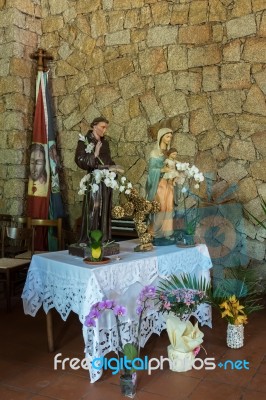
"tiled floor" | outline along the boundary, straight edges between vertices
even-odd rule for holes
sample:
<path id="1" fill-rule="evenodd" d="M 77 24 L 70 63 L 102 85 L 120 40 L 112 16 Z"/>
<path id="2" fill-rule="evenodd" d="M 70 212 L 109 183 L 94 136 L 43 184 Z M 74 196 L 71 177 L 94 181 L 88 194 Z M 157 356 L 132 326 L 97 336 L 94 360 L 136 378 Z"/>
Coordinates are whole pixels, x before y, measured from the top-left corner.
<path id="1" fill-rule="evenodd" d="M 123 398 L 120 393 L 119 380 L 117 375 L 112 375 L 110 371 L 106 372 L 98 382 L 91 384 L 86 370 L 73 371 L 69 369 L 63 370 L 53 370 L 53 360 L 54 354 L 47 353 L 46 332 L 46 322 L 43 311 L 39 311 L 35 318 L 24 315 L 21 302 L 18 298 L 11 313 L 7 314 L 2 306 L 0 313 L 1 322 L 0 337 L 0 400 L 47 400 L 51 399 L 70 400 L 114 400 Z M 226 345 L 226 324 L 214 311 L 213 320 L 213 329 L 203 326 L 204 338 L 204 346 L 207 352 L 207 356 L 201 351 L 198 357 L 215 357 L 216 364 L 228 360 L 245 360 L 249 362 L 249 369 L 238 370 L 229 368 L 225 369 L 217 366 L 214 370 L 193 370 L 183 373 L 178 373 L 165 369 L 148 375 L 146 371 L 138 372 L 138 389 L 135 399 L 142 400 L 160 400 L 164 399 L 173 400 L 261 400 L 266 398 L 266 314 L 264 309 L 259 313 L 252 315 L 249 322 L 245 327 L 245 344 L 243 348 L 237 350 L 229 349 Z M 63 357 L 74 357 L 83 358 L 83 342 L 80 323 L 73 313 L 65 324 L 55 312 L 54 314 L 55 332 L 57 351 L 62 353 Z M 160 337 L 153 335 L 142 352 L 141 356 L 147 355 L 151 357 L 167 356 L 166 349 L 169 342 L 165 331 Z"/>

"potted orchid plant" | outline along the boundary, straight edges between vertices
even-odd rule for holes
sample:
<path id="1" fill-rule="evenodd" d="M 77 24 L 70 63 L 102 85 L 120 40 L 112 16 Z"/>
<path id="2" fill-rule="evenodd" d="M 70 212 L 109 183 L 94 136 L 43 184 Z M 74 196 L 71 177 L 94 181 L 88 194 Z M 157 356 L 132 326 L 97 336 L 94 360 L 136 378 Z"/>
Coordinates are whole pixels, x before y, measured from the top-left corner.
<path id="1" fill-rule="evenodd" d="M 178 211 L 177 218 L 183 218 L 183 224 L 182 228 L 175 231 L 175 236 L 178 242 L 187 245 L 194 245 L 194 237 L 197 225 L 199 221 L 199 204 L 200 198 L 197 194 L 201 184 L 204 180 L 204 176 L 195 165 L 191 165 L 187 163 L 176 162 L 176 169 L 179 173 L 179 177 L 177 183 L 175 193 L 175 202 L 181 212 Z"/>
<path id="2" fill-rule="evenodd" d="M 122 328 L 126 323 L 123 319 L 127 313 L 127 308 L 124 306 L 111 299 L 107 299 L 96 303 L 92 306 L 89 313 L 85 319 L 85 326 L 93 328 L 96 327 L 96 321 L 100 318 L 102 314 L 107 312 L 112 313 L 115 317 L 118 341 L 118 345 L 117 352 L 119 360 L 124 367 L 124 369 L 120 377 L 120 383 L 122 394 L 127 397 L 134 398 L 136 391 L 137 376 L 136 371 L 137 367 L 136 362 L 140 352 L 141 330 L 142 322 L 147 309 L 153 308 L 156 291 L 156 287 L 149 285 L 143 288 L 139 294 L 136 303 L 137 325 L 136 334 L 132 342 L 128 343 L 124 343 L 124 340 L 122 336 Z"/>

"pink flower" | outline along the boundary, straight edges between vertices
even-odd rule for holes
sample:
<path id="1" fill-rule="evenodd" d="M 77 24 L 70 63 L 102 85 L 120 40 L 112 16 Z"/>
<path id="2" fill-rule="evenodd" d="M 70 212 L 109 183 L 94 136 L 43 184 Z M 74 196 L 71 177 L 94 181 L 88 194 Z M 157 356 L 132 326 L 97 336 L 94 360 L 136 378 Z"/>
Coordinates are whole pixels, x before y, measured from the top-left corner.
<path id="1" fill-rule="evenodd" d="M 199 352 L 201 347 L 199 346 L 197 347 L 193 350 L 193 353 L 195 357 L 196 357 Z"/>
<path id="2" fill-rule="evenodd" d="M 96 322 L 94 318 L 90 318 L 88 315 L 85 320 L 85 326 L 90 327 L 94 327 L 96 326 Z"/>
<path id="3" fill-rule="evenodd" d="M 118 305 L 116 306 L 115 306 L 113 310 L 115 315 L 118 316 L 122 316 L 126 315 L 126 308 L 122 306 Z"/>
<path id="4" fill-rule="evenodd" d="M 99 319 L 100 313 L 98 310 L 99 309 L 94 308 L 93 307 L 88 315 L 89 318 L 97 319 L 98 317 Z"/>
<path id="5" fill-rule="evenodd" d="M 172 309 L 171 308 L 171 306 L 170 302 L 165 302 L 167 303 L 164 303 L 163 307 L 168 310 Z"/>

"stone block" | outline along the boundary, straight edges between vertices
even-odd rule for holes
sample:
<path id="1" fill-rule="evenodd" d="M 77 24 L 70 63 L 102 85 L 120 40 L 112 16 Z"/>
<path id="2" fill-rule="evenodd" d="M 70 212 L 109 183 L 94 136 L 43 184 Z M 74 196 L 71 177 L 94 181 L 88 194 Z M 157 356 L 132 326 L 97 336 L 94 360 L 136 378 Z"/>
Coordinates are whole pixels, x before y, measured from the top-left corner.
<path id="1" fill-rule="evenodd" d="M 254 73 L 254 76 L 257 84 L 262 92 L 266 95 L 266 69 L 264 69 L 256 73 Z"/>
<path id="2" fill-rule="evenodd" d="M 125 139 L 130 142 L 134 142 L 143 141 L 143 132 L 147 132 L 147 127 L 148 129 L 146 117 L 145 118 L 141 116 L 131 119 L 128 124 L 128 125 L 125 130 Z"/>
<path id="3" fill-rule="evenodd" d="M 260 10 L 265 10 L 266 6 L 265 8 L 265 0 L 252 0 L 252 6 L 253 12 L 262 11 Z"/>
<path id="4" fill-rule="evenodd" d="M 230 183 L 237 183 L 247 175 L 248 175 L 248 171 L 240 164 L 238 162 L 232 161 L 228 161 L 223 167 L 218 170 L 218 175 L 227 182 Z"/>
<path id="5" fill-rule="evenodd" d="M 124 57 L 126 58 L 121 58 L 105 63 L 104 68 L 108 78 L 109 82 L 115 82 L 119 80 L 121 78 L 129 74 L 134 71 L 134 66 L 131 59 Z"/>
<path id="6" fill-rule="evenodd" d="M 93 13 L 91 19 L 91 36 L 95 39 L 99 37 L 100 36 L 107 34 L 108 30 L 107 27 L 106 14 L 104 11 L 100 10 Z"/>
<path id="7" fill-rule="evenodd" d="M 152 16 L 153 20 L 155 25 L 165 25 L 169 24 L 171 15 L 169 7 L 169 3 L 166 1 L 161 1 L 150 5 Z"/>
<path id="8" fill-rule="evenodd" d="M 244 61 L 248 61 L 254 63 L 258 62 L 259 63 L 266 63 L 266 42 L 264 38 L 247 38 L 247 39 L 244 45 L 244 49 L 242 57 Z"/>
<path id="9" fill-rule="evenodd" d="M 252 177 L 248 177 L 239 181 L 238 186 L 238 193 L 237 191 L 239 201 L 244 204 L 257 197 L 258 194 L 256 185 L 255 184 Z"/>
<path id="10" fill-rule="evenodd" d="M 153 49 L 148 49 L 139 53 L 139 62 L 141 70 L 141 75 L 155 75 L 166 72 L 167 70 L 167 66 L 166 61 L 163 50 L 162 48 L 155 48 Z"/>
<path id="11" fill-rule="evenodd" d="M 224 4 L 219 0 L 212 0 L 209 4 L 210 9 L 209 12 L 209 21 L 214 21 L 221 22 L 226 21 L 227 17 L 227 9 L 225 4 Z"/>
<path id="12" fill-rule="evenodd" d="M 154 77 L 155 91 L 156 95 L 160 97 L 161 96 L 173 90 L 174 84 L 172 72 L 167 72 L 163 74 L 160 74 Z"/>
<path id="13" fill-rule="evenodd" d="M 230 19 L 232 19 L 236 17 L 244 16 L 250 14 L 252 11 L 251 0 L 235 0 L 233 4 L 233 6 L 229 13 L 230 17 Z"/>
<path id="14" fill-rule="evenodd" d="M 253 141 L 246 141 L 237 139 L 233 139 L 229 151 L 229 155 L 234 158 L 239 159 L 254 161 L 256 158 L 256 154 L 254 146 L 252 142 Z"/>
<path id="15" fill-rule="evenodd" d="M 207 22 L 208 2 L 207 0 L 194 0 L 194 1 L 190 3 L 189 16 L 189 23 L 193 25 Z"/>
<path id="16" fill-rule="evenodd" d="M 253 178 L 261 180 L 265 182 L 266 180 L 266 159 L 262 159 L 264 160 L 259 160 L 252 163 L 251 162 L 250 168 L 250 172 L 253 177 Z"/>
<path id="17" fill-rule="evenodd" d="M 206 25 L 196 25 L 183 27 L 181 26 L 179 30 L 179 43 L 182 44 L 203 44 L 209 42 L 211 35 L 211 30 L 209 25 L 205 24 Z"/>
<path id="18" fill-rule="evenodd" d="M 232 64 L 226 64 L 221 66 L 221 84 L 223 89 L 243 89 L 250 88 L 251 84 L 250 67 L 250 65 L 246 63 L 234 63 Z"/>
<path id="19" fill-rule="evenodd" d="M 123 98 L 126 99 L 130 98 L 138 94 L 144 93 L 143 92 L 145 88 L 142 80 L 141 77 L 134 73 L 133 73 L 129 75 L 128 75 L 123 78 L 122 77 L 119 81 L 119 85 L 122 95 Z"/>
<path id="20" fill-rule="evenodd" d="M 130 44 L 130 31 L 129 29 L 125 29 L 123 30 L 111 33 L 106 34 L 105 38 L 105 42 L 106 46 L 113 46 L 126 44 Z"/>
<path id="21" fill-rule="evenodd" d="M 188 20 L 189 6 L 189 4 L 174 4 L 172 10 L 170 23 L 173 25 L 178 25 L 187 24 Z"/>
<path id="22" fill-rule="evenodd" d="M 255 16 L 253 14 L 249 14 L 238 18 L 236 18 L 226 22 L 227 37 L 230 39 L 233 39 L 247 36 L 255 34 L 257 29 L 256 26 Z"/>
<path id="23" fill-rule="evenodd" d="M 214 124 L 212 117 L 208 109 L 209 108 L 201 108 L 203 109 L 198 109 L 191 112 L 190 117 L 190 132 L 195 136 L 201 133 L 202 132 L 207 131 L 213 128 Z"/>
<path id="24" fill-rule="evenodd" d="M 187 50 L 186 46 L 185 46 L 172 45 L 168 47 L 168 59 L 167 61 L 169 70 L 186 70 L 188 67 Z"/>
<path id="25" fill-rule="evenodd" d="M 186 99 L 185 95 L 181 92 L 175 91 L 172 92 L 167 94 L 163 96 L 162 97 L 161 99 L 165 113 L 167 117 L 174 117 L 174 116 L 188 112 L 188 108 Z"/>
<path id="26" fill-rule="evenodd" d="M 259 114 L 265 116 L 266 116 L 266 106 L 264 93 L 259 89 L 257 85 L 252 85 L 252 86 L 247 95 L 246 100 L 243 107 L 243 110 L 253 114 Z"/>
<path id="27" fill-rule="evenodd" d="M 147 38 L 147 43 L 148 47 L 154 47 L 159 46 L 170 45 L 176 43 L 177 36 L 178 30 L 176 26 L 156 26 L 148 29 Z"/>
<path id="28" fill-rule="evenodd" d="M 202 86 L 204 91 L 207 92 L 211 91 L 215 91 L 219 89 L 219 68 L 216 66 L 205 66 L 207 67 L 203 67 L 203 77 Z"/>
<path id="29" fill-rule="evenodd" d="M 198 144 L 200 152 L 201 151 L 205 151 L 214 147 L 217 147 L 221 141 L 221 138 L 218 132 L 214 130 L 212 130 L 202 134 L 199 139 Z"/>
<path id="30" fill-rule="evenodd" d="M 262 156 L 264 159 L 266 156 L 266 131 L 261 131 L 263 132 L 257 132 L 252 135 L 252 140 L 256 149 Z"/>
<path id="31" fill-rule="evenodd" d="M 211 44 L 211 45 L 199 47 L 191 48 L 188 49 L 188 67 L 190 68 L 208 65 L 216 64 L 220 62 L 221 60 L 221 52 L 219 46 L 216 45 L 218 44 Z"/>
<path id="32" fill-rule="evenodd" d="M 189 91 L 187 92 L 197 93 L 201 91 L 202 76 L 201 73 L 193 72 L 178 72 L 175 77 L 175 88 L 180 90 Z"/>
<path id="33" fill-rule="evenodd" d="M 87 14 L 95 11 L 100 8 L 101 4 L 101 0 L 87 1 L 89 0 L 77 0 L 76 8 L 78 13 L 82 13 Z"/>
<path id="34" fill-rule="evenodd" d="M 194 157 L 196 153 L 196 143 L 193 139 L 191 135 L 186 133 L 187 134 L 181 133 L 176 133 L 174 139 L 174 147 L 176 147 L 178 151 L 178 155 L 181 156 L 190 157 Z"/>
<path id="35" fill-rule="evenodd" d="M 255 133 L 255 132 L 264 131 L 266 124 L 266 117 L 262 116 L 244 113 L 241 115 L 237 116 L 237 121 L 239 128 L 239 132 L 242 139 L 249 137 Z"/>
<path id="36" fill-rule="evenodd" d="M 164 118 L 164 114 L 159 105 L 158 104 L 156 97 L 153 92 L 154 91 L 149 91 L 140 97 L 140 100 L 146 112 L 147 116 L 150 121 L 151 125 L 163 119 Z"/>
<path id="37" fill-rule="evenodd" d="M 233 91 L 229 90 L 228 91 L 218 92 L 211 92 L 212 106 L 214 114 L 218 114 L 237 113 L 241 114 L 242 112 L 242 108 L 241 91 L 237 90 Z"/>
<path id="38" fill-rule="evenodd" d="M 241 52 L 240 47 L 241 43 L 239 39 L 237 39 L 231 41 L 223 47 L 223 57 L 224 61 L 230 61 L 228 62 L 236 61 L 240 61 L 240 56 Z"/>

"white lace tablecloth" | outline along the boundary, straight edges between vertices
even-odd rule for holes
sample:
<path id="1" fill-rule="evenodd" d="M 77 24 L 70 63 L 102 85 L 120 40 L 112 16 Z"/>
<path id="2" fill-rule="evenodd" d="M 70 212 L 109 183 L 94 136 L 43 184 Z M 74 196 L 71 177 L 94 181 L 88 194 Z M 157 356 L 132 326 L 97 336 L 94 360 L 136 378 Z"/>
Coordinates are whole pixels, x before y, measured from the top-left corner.
<path id="1" fill-rule="evenodd" d="M 114 320 L 111 316 L 102 316 L 97 327 L 93 329 L 84 327 L 84 320 L 93 304 L 106 298 L 116 299 L 121 304 L 127 307 L 128 311 L 122 334 L 122 339 L 126 344 L 135 334 L 135 304 L 137 296 L 143 286 L 157 283 L 159 279 L 174 274 L 188 273 L 197 277 L 204 277 L 209 281 L 212 264 L 206 245 L 200 245 L 189 248 L 178 248 L 174 245 L 157 247 L 151 252 L 134 252 L 134 247 L 139 243 L 135 240 L 120 242 L 119 261 L 116 256 L 110 256 L 112 262 L 102 265 L 91 265 L 84 263 L 82 258 L 69 255 L 67 251 L 48 253 L 33 256 L 28 273 L 22 296 L 25 314 L 35 315 L 42 305 L 46 313 L 52 308 L 56 309 L 65 321 L 71 311 L 77 313 L 83 326 L 83 334 L 85 345 L 85 355 L 91 360 L 96 357 L 101 357 L 112 351 L 117 351 L 117 338 Z M 145 345 L 152 333 L 160 334 L 165 327 L 164 316 L 153 309 L 143 322 L 141 332 L 141 346 Z M 201 304 L 194 314 L 201 324 L 211 326 L 211 307 L 206 304 Z M 101 375 L 101 371 L 93 369 L 90 372 L 91 382 L 96 381 Z"/>

